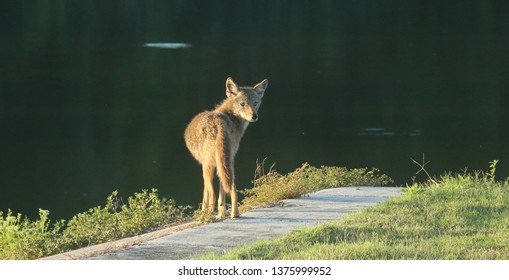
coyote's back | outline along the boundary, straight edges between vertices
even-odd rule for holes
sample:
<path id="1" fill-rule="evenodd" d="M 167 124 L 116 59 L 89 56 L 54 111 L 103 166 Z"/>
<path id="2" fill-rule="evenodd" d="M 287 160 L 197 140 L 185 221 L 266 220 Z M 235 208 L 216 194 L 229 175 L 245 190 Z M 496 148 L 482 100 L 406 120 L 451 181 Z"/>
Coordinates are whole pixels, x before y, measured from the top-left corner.
<path id="1" fill-rule="evenodd" d="M 230 194 L 232 202 L 231 217 L 238 217 L 238 210 L 236 189 L 234 181 L 234 157 L 239 147 L 240 141 L 249 123 L 258 120 L 257 112 L 261 103 L 264 92 L 268 84 L 267 79 L 252 87 L 239 87 L 230 77 L 226 81 L 226 92 L 227 98 L 213 110 L 203 112 L 194 117 L 186 128 L 184 137 L 187 147 L 195 159 L 202 165 L 204 182 L 204 191 L 202 205 L 202 210 L 208 209 L 211 213 L 214 209 L 215 197 L 212 183 L 215 169 L 217 168 L 217 172 L 221 185 L 219 189 L 218 212 L 221 217 L 225 217 L 225 193 Z"/>

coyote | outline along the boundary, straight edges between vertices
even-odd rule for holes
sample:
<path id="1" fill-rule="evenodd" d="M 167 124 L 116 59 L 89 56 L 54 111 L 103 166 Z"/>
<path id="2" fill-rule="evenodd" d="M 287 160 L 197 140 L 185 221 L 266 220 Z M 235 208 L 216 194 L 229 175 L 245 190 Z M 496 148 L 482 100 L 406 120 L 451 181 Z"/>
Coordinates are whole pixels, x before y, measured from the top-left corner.
<path id="1" fill-rule="evenodd" d="M 264 80 L 253 87 L 239 87 L 230 76 L 226 81 L 226 94 L 227 98 L 212 111 L 205 111 L 195 116 L 187 126 L 184 136 L 187 147 L 193 156 L 202 166 L 203 171 L 204 187 L 202 206 L 202 210 L 214 211 L 215 203 L 215 195 L 213 185 L 214 172 L 216 168 L 220 183 L 218 202 L 218 216 L 224 219 L 226 210 L 225 201 L 225 195 L 229 194 L 231 198 L 231 218 L 239 217 L 236 188 L 234 181 L 234 158 L 238 150 L 241 139 L 249 123 L 259 120 L 257 112 L 268 84 L 268 79 Z"/>

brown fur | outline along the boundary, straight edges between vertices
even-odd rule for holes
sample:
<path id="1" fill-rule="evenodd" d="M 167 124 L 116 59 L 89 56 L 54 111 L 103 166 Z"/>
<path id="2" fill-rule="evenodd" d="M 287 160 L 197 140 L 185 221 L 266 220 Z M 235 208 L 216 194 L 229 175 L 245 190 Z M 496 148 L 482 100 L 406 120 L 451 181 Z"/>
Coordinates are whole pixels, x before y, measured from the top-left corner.
<path id="1" fill-rule="evenodd" d="M 215 195 L 213 185 L 214 172 L 216 168 L 220 183 L 218 205 L 218 213 L 220 217 L 225 217 L 225 194 L 230 194 L 232 204 L 231 217 L 239 217 L 236 185 L 234 181 L 234 158 L 238 150 L 241 139 L 249 123 L 258 120 L 257 112 L 261 103 L 263 95 L 268 83 L 266 79 L 253 87 L 240 87 L 229 77 L 226 81 L 226 92 L 227 98 L 212 111 L 204 111 L 193 118 L 186 128 L 184 137 L 187 147 L 193 156 L 202 166 L 203 171 L 204 187 L 202 206 L 202 210 L 214 211 L 215 203 Z"/>

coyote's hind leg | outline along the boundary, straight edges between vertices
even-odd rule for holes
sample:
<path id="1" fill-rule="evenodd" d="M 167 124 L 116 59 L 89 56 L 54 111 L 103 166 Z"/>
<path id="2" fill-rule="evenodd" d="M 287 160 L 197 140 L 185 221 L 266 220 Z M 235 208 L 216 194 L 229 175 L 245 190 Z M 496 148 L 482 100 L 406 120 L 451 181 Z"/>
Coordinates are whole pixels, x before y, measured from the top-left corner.
<path id="1" fill-rule="evenodd" d="M 204 212 L 207 208 L 209 213 L 213 213 L 215 206 L 215 196 L 213 187 L 214 167 L 213 165 L 204 165 L 202 166 L 203 170 L 204 188 L 202 204 L 202 209 Z"/>

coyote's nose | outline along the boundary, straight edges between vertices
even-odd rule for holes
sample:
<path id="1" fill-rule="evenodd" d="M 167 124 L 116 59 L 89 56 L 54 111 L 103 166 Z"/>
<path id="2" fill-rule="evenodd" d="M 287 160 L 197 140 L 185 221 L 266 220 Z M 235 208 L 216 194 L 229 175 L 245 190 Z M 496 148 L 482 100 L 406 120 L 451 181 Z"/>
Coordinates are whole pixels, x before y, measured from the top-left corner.
<path id="1" fill-rule="evenodd" d="M 256 121 L 258 119 L 258 115 L 254 113 L 252 116 L 252 121 Z"/>

